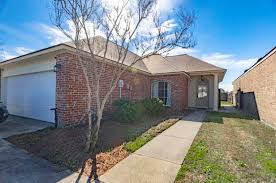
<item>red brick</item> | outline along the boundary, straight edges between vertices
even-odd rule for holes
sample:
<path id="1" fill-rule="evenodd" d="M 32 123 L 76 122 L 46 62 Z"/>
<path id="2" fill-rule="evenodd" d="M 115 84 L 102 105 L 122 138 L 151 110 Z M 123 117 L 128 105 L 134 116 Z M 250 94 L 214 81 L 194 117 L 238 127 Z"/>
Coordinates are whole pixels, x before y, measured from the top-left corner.
<path id="1" fill-rule="evenodd" d="M 234 96 L 239 88 L 244 92 L 254 92 L 255 96 L 260 119 L 269 123 L 276 126 L 276 52 L 267 58 L 263 61 L 257 66 L 241 77 L 233 82 L 234 90 Z"/>
<path id="2" fill-rule="evenodd" d="M 79 62 L 73 54 L 67 53 L 63 53 L 56 57 L 57 64 L 61 64 L 61 69 L 57 72 L 56 97 L 56 101 L 58 117 L 59 126 L 69 126 L 79 124 L 81 118 L 86 111 L 87 103 L 87 90 L 83 73 Z M 172 105 L 169 109 L 175 112 L 183 112 L 187 106 L 188 78 L 182 74 L 168 75 L 156 76 L 146 73 L 138 71 L 126 71 L 120 79 L 124 80 L 124 86 L 122 89 L 122 96 L 134 101 L 152 97 L 151 96 L 151 84 L 153 80 L 163 80 L 171 83 L 172 91 Z M 105 72 L 102 77 L 100 84 L 101 90 L 100 92 L 102 97 L 107 91 L 112 75 L 110 74 L 115 67 L 107 64 Z M 112 112 L 112 103 L 119 98 L 119 88 L 116 87 L 106 105 L 104 113 L 104 116 L 109 116 Z M 95 98 L 92 98 L 92 106 L 96 106 Z M 128 84 L 132 89 L 127 88 Z M 90 69 L 88 74 L 92 74 Z"/>

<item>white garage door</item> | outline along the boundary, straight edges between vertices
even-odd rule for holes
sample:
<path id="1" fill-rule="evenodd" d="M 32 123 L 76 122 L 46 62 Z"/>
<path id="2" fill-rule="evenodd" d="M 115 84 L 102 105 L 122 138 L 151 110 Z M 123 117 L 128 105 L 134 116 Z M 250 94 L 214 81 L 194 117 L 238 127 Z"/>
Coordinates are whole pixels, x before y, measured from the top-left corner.
<path id="1" fill-rule="evenodd" d="M 54 112 L 49 109 L 55 107 L 56 76 L 54 72 L 41 72 L 39 73 L 29 74 L 16 76 L 12 76 L 7 78 L 7 107 L 10 114 L 31 118 L 49 122 L 54 122 Z"/>

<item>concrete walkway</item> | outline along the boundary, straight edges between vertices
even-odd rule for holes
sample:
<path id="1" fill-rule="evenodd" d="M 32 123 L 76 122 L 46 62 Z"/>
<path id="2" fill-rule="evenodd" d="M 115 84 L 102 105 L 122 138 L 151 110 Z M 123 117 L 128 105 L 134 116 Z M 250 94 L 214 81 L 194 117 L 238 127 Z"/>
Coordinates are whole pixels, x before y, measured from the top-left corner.
<path id="1" fill-rule="evenodd" d="M 163 132 L 141 148 L 116 165 L 99 178 L 101 182 L 108 183 L 169 183 L 174 182 L 176 176 L 187 153 L 193 141 L 193 140 L 201 126 L 203 120 L 206 114 L 205 111 L 196 111 L 191 114 L 185 117 L 174 125 L 168 129 Z"/>

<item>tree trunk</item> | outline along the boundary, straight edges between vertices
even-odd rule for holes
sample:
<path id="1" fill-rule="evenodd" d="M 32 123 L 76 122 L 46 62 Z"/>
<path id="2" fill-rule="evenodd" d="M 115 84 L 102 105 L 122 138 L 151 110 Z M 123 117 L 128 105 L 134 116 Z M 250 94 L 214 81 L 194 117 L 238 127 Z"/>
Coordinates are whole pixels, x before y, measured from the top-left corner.
<path id="1" fill-rule="evenodd" d="M 100 127 L 102 116 L 103 115 L 99 115 L 97 119 L 97 120 L 96 124 L 93 124 L 88 130 L 88 134 L 87 138 L 88 138 L 86 142 L 86 146 L 85 151 L 87 152 L 91 152 L 89 151 L 94 150 L 95 147 L 98 140 L 98 135 Z M 92 120 L 91 116 L 90 119 Z"/>
<path id="2" fill-rule="evenodd" d="M 90 111 L 88 114 L 88 128 L 87 137 L 86 141 L 85 152 L 89 152 L 91 148 L 91 146 L 90 148 L 92 137 L 91 139 L 92 135 L 92 130 L 93 132 L 92 123 L 92 119 Z"/>
<path id="3" fill-rule="evenodd" d="M 100 127 L 100 125 L 96 125 L 94 128 L 91 140 L 90 149 L 90 150 L 94 150 L 95 147 L 97 143 L 98 139 L 98 135 Z"/>

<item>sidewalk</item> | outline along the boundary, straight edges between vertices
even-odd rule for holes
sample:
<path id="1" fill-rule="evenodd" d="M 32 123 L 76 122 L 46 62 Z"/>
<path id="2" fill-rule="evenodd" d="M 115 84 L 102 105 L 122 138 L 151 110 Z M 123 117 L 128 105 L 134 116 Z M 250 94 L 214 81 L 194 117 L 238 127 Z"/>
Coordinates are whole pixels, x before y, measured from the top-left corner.
<path id="1" fill-rule="evenodd" d="M 174 182 L 175 178 L 186 155 L 193 141 L 193 140 L 201 126 L 201 122 L 205 116 L 205 111 L 196 111 L 191 114 L 185 117 L 174 125 L 160 134 L 141 148 L 116 165 L 99 178 L 101 182 L 108 183 L 163 183 L 161 182 L 167 183 Z"/>

